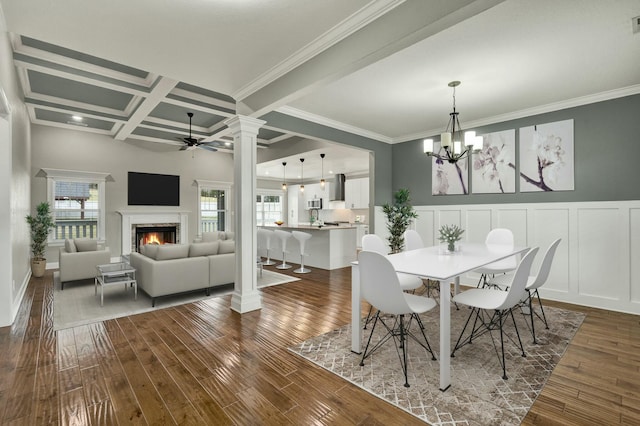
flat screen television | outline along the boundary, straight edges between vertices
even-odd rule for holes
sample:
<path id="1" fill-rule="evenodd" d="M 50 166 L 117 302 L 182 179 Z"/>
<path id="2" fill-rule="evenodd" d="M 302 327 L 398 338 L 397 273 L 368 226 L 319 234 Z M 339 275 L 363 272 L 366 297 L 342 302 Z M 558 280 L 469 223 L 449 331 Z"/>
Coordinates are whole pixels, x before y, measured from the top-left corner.
<path id="1" fill-rule="evenodd" d="M 170 175 L 134 172 L 129 171 L 128 174 L 128 205 L 165 206 L 180 206 L 180 176 L 174 175 Z"/>

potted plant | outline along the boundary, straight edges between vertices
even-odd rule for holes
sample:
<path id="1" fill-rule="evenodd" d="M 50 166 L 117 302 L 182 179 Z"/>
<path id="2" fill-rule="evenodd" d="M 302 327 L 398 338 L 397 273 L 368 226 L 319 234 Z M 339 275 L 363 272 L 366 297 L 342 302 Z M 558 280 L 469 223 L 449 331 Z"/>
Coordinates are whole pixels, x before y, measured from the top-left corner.
<path id="1" fill-rule="evenodd" d="M 385 203 L 383 206 L 383 211 L 387 219 L 387 228 L 390 234 L 388 238 L 391 253 L 396 253 L 401 251 L 404 245 L 404 233 L 407 229 L 412 219 L 419 217 L 410 203 L 409 189 L 400 189 L 394 193 L 394 204 Z"/>
<path id="2" fill-rule="evenodd" d="M 44 256 L 48 236 L 51 229 L 55 227 L 55 223 L 51 214 L 49 203 L 43 202 L 36 206 L 36 216 L 27 215 L 26 219 L 30 227 L 31 239 L 31 250 L 32 254 L 31 263 L 32 276 L 37 277 L 43 277 L 46 266 L 46 260 Z"/>

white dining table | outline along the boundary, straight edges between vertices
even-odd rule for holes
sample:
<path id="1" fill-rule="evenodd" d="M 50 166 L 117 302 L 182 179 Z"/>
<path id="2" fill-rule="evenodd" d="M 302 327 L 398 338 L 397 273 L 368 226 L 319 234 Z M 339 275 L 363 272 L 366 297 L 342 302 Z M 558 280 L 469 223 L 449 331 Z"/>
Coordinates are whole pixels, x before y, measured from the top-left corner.
<path id="1" fill-rule="evenodd" d="M 440 356 L 438 357 L 440 366 L 440 380 L 439 387 L 440 391 L 445 391 L 451 386 L 450 363 L 450 306 L 451 302 L 450 283 L 455 282 L 455 293 L 458 293 L 460 276 L 486 265 L 527 251 L 529 247 L 506 247 L 502 245 L 489 245 L 482 243 L 461 243 L 459 251 L 452 254 L 445 254 L 441 245 L 392 254 L 387 256 L 397 272 L 405 273 L 422 277 L 427 277 L 440 282 Z M 360 354 L 362 342 L 361 307 L 361 294 L 358 262 L 352 262 L 352 352 Z"/>

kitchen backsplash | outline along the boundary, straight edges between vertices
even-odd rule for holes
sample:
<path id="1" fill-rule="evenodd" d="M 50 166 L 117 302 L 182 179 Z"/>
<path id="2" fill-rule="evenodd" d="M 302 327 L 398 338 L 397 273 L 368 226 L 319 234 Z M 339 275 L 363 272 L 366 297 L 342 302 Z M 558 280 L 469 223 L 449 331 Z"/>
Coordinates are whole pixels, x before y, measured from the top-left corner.
<path id="1" fill-rule="evenodd" d="M 360 223 L 368 223 L 369 217 L 368 218 L 369 209 L 333 209 L 329 210 L 319 210 L 320 215 L 319 219 L 320 219 L 326 222 L 347 222 L 352 223 L 356 222 L 356 215 L 360 218 Z"/>

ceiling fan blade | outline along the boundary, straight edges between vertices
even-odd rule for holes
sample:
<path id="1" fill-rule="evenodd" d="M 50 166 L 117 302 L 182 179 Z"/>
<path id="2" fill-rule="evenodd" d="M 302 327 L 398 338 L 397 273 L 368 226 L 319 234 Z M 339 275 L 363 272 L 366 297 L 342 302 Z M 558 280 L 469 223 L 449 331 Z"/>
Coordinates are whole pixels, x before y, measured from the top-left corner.
<path id="1" fill-rule="evenodd" d="M 198 145 L 199 148 L 209 151 L 214 152 L 219 151 L 216 148 L 202 144 Z"/>
<path id="2" fill-rule="evenodd" d="M 186 146 L 183 146 L 178 150 L 182 151 L 187 150 L 189 147 L 185 145 Z"/>

